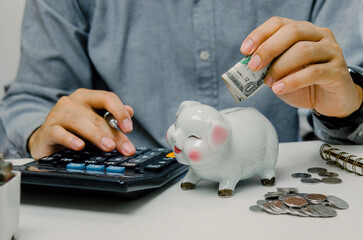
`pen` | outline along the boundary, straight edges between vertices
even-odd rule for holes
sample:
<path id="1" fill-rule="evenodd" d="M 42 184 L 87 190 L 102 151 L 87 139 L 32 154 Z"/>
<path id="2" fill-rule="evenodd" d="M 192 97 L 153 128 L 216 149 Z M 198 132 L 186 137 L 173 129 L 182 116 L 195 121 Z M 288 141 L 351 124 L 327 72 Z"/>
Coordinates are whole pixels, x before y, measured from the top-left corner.
<path id="1" fill-rule="evenodd" d="M 108 123 L 111 127 L 119 131 L 121 131 L 121 130 L 118 126 L 118 122 L 111 113 L 107 111 L 104 115 L 104 118 Z"/>

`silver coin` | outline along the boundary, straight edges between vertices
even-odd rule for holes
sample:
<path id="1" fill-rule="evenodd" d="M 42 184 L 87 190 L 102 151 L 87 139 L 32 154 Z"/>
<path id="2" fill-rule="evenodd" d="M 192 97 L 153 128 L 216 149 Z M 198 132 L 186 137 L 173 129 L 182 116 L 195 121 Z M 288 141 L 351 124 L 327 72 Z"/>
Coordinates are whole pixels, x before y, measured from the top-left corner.
<path id="1" fill-rule="evenodd" d="M 306 170 L 310 173 L 317 173 L 315 174 L 323 173 L 327 172 L 327 169 L 318 167 L 312 167 L 314 168 L 310 168 Z"/>
<path id="2" fill-rule="evenodd" d="M 316 214 L 314 214 L 308 210 L 309 205 L 307 206 L 306 207 L 299 209 L 307 215 L 312 217 L 316 217 Z"/>
<path id="3" fill-rule="evenodd" d="M 332 172 L 327 172 L 323 173 L 319 173 L 319 176 L 326 177 L 337 177 L 340 175 L 338 173 Z"/>
<path id="4" fill-rule="evenodd" d="M 315 211 L 313 206 L 315 205 L 309 205 L 305 207 L 304 210 L 304 212 L 305 210 L 307 214 L 314 217 L 321 217 L 322 214 L 319 213 Z"/>
<path id="5" fill-rule="evenodd" d="M 260 206 L 256 205 L 251 206 L 249 209 L 251 210 L 249 211 L 260 213 L 265 213 L 265 209 L 264 211 Z"/>
<path id="6" fill-rule="evenodd" d="M 330 178 L 323 178 L 320 180 L 324 183 L 329 184 L 338 184 L 342 182 L 343 181 L 339 178 L 332 178 L 328 177 Z"/>
<path id="7" fill-rule="evenodd" d="M 298 193 L 298 189 L 297 188 L 281 187 L 282 188 L 277 188 L 277 191 L 280 192 L 285 192 L 286 194 L 293 193 Z"/>
<path id="8" fill-rule="evenodd" d="M 312 205 L 312 207 L 316 213 L 317 212 L 319 213 L 323 216 L 321 217 L 333 217 L 337 216 L 337 214 L 336 210 L 330 207 L 329 207 L 322 205 Z"/>
<path id="9" fill-rule="evenodd" d="M 286 207 L 282 201 L 278 200 L 274 200 L 274 201 L 269 202 L 269 207 L 275 211 L 281 213 L 279 214 L 284 214 L 288 213 L 286 209 Z"/>
<path id="10" fill-rule="evenodd" d="M 292 194 L 281 195 L 278 200 L 279 200 L 283 201 L 285 197 L 293 196 L 297 196 L 297 194 L 291 193 Z"/>
<path id="11" fill-rule="evenodd" d="M 298 209 L 290 208 L 291 212 L 293 212 L 294 215 L 305 217 L 306 217 L 310 216 L 304 212 L 300 209 Z"/>
<path id="12" fill-rule="evenodd" d="M 295 178 L 306 178 L 311 177 L 311 174 L 305 173 L 293 173 L 291 176 Z"/>
<path id="13" fill-rule="evenodd" d="M 328 197 L 327 195 L 327 200 L 329 203 L 330 204 L 334 207 L 338 208 L 339 209 L 348 209 L 349 207 L 348 203 L 346 202 L 342 199 L 335 196 L 333 196 L 329 195 Z"/>
<path id="14" fill-rule="evenodd" d="M 269 201 L 266 201 L 265 203 L 260 206 L 259 204 L 259 206 L 265 210 L 267 212 L 273 214 L 280 214 L 269 207 Z"/>
<path id="15" fill-rule="evenodd" d="M 303 183 L 313 184 L 320 183 L 321 181 L 320 179 L 314 178 L 301 178 L 300 182 L 301 181 Z"/>
<path id="16" fill-rule="evenodd" d="M 304 198 L 296 196 L 287 196 L 289 197 L 285 197 L 283 201 L 284 203 L 285 204 L 290 207 L 294 207 L 299 208 L 304 207 L 309 204 L 308 203 L 307 200 L 304 199 Z"/>
<path id="17" fill-rule="evenodd" d="M 263 200 L 259 200 L 255 202 L 257 203 L 256 204 L 260 206 L 261 205 L 267 201 Z"/>
<path id="18" fill-rule="evenodd" d="M 284 192 L 269 192 L 267 193 L 263 196 L 267 199 L 275 199 L 273 198 L 278 199 L 279 197 L 279 196 L 287 194 Z"/>

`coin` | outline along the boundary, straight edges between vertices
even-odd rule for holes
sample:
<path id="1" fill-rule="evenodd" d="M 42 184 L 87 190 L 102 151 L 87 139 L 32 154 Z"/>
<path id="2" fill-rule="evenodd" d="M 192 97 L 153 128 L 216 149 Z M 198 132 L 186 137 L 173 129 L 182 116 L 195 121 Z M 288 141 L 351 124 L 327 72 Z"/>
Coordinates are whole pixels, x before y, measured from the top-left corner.
<path id="1" fill-rule="evenodd" d="M 327 195 L 327 200 L 329 203 L 330 204 L 334 207 L 338 208 L 339 209 L 348 209 L 349 207 L 348 203 L 346 202 L 342 199 L 335 196 L 329 195 L 328 197 Z"/>
<path id="2" fill-rule="evenodd" d="M 322 205 L 311 205 L 315 212 L 316 212 L 320 213 L 322 217 L 333 217 L 337 216 L 337 214 L 336 210 L 330 207 L 329 207 Z"/>
<path id="3" fill-rule="evenodd" d="M 300 209 L 296 208 L 290 208 L 289 211 L 290 209 L 290 213 L 297 216 L 308 217 L 309 215 L 304 212 Z"/>
<path id="4" fill-rule="evenodd" d="M 266 211 L 273 214 L 277 214 L 279 213 L 275 211 L 269 207 L 269 203 L 267 200 L 264 204 L 260 205 L 258 205 Z"/>
<path id="5" fill-rule="evenodd" d="M 310 205 L 306 206 L 304 209 L 303 207 L 303 211 L 306 211 L 307 214 L 314 217 L 321 217 L 321 214 L 315 211 L 313 207 L 313 205 Z"/>
<path id="6" fill-rule="evenodd" d="M 287 194 L 284 192 L 269 192 L 264 195 L 265 199 L 278 199 L 279 197 L 279 196 Z"/>
<path id="7" fill-rule="evenodd" d="M 306 170 L 310 173 L 315 173 L 320 174 L 318 173 L 323 173 L 327 172 L 327 169 L 318 167 L 312 167 L 314 168 L 310 168 Z"/>
<path id="8" fill-rule="evenodd" d="M 320 180 L 324 183 L 329 184 L 338 184 L 342 182 L 343 181 L 339 178 L 332 178 L 328 177 L 330 178 L 323 178 Z"/>
<path id="9" fill-rule="evenodd" d="M 304 198 L 296 196 L 288 196 L 290 197 L 285 197 L 283 201 L 284 203 L 285 204 L 290 207 L 295 207 L 300 208 L 305 206 L 308 205 L 307 199 L 306 201 Z"/>
<path id="10" fill-rule="evenodd" d="M 327 172 L 323 173 L 319 173 L 319 176 L 326 177 L 338 177 L 339 175 L 337 173 L 333 172 Z"/>
<path id="11" fill-rule="evenodd" d="M 305 195 L 305 199 L 308 200 L 309 203 L 316 204 L 320 204 L 324 203 L 327 199 L 327 197 L 325 195 L 321 194 L 314 193 L 310 193 Z"/>
<path id="12" fill-rule="evenodd" d="M 306 178 L 311 177 L 311 174 L 305 173 L 293 173 L 291 176 L 295 178 Z"/>
<path id="13" fill-rule="evenodd" d="M 301 181 L 303 183 L 313 184 L 320 183 L 321 181 L 320 179 L 314 178 L 301 178 L 300 182 Z"/>
<path id="14" fill-rule="evenodd" d="M 254 205 L 249 208 L 252 212 L 263 213 L 265 212 L 262 208 L 257 205 Z"/>
<path id="15" fill-rule="evenodd" d="M 298 193 L 298 189 L 297 188 L 285 187 L 280 187 L 282 188 L 277 188 L 277 191 L 280 192 L 284 192 L 288 194 L 291 193 Z"/>
<path id="16" fill-rule="evenodd" d="M 270 202 L 269 201 L 269 205 L 270 209 L 275 210 L 273 211 L 280 213 L 278 214 L 283 214 L 287 213 L 286 208 L 287 207 L 283 207 L 284 205 L 285 204 L 281 201 L 279 200 L 275 200 Z"/>

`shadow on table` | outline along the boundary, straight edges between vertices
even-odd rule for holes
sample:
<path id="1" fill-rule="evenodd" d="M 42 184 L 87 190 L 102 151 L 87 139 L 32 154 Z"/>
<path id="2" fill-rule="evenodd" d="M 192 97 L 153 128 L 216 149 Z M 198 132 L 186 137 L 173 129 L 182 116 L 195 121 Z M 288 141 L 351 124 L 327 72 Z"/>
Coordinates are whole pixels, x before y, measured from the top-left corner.
<path id="1" fill-rule="evenodd" d="M 100 193 L 85 191 L 80 191 L 65 189 L 35 188 L 34 187 L 30 188 L 22 187 L 21 194 L 21 205 L 36 205 L 50 207 L 74 209 L 83 210 L 104 212 L 120 214 L 129 214 L 136 211 L 144 205 L 151 201 L 166 190 L 179 181 L 182 177 L 178 177 L 160 188 L 148 191 L 139 195 L 129 197 L 108 193 Z"/>

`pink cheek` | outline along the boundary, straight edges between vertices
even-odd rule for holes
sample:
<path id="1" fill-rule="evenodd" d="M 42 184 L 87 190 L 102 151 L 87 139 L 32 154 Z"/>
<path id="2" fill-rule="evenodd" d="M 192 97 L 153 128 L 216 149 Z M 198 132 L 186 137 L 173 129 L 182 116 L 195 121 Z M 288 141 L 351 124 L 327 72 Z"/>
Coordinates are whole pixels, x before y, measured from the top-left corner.
<path id="1" fill-rule="evenodd" d="M 201 159 L 201 153 L 198 151 L 194 150 L 190 152 L 188 156 L 191 161 L 194 162 L 199 162 Z"/>

